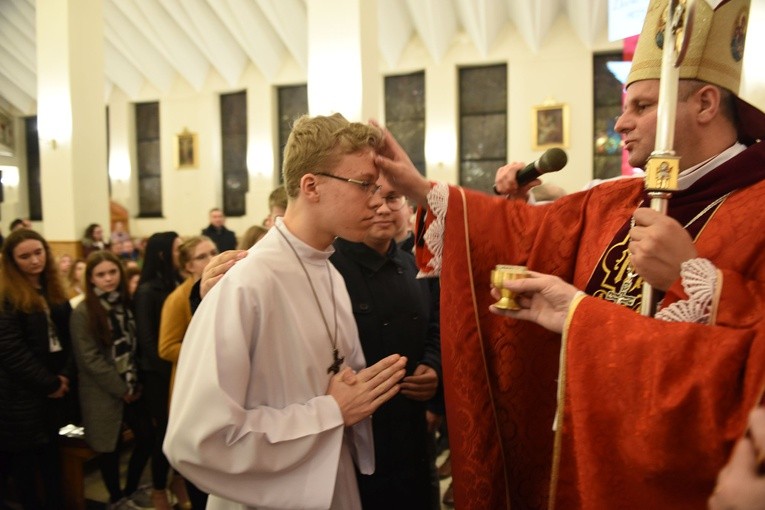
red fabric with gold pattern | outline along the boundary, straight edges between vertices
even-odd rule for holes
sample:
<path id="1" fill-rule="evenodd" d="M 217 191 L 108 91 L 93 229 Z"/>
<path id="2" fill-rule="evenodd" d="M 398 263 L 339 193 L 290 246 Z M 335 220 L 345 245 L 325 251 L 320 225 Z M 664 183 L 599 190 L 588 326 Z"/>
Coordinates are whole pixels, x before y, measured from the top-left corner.
<path id="1" fill-rule="evenodd" d="M 756 404 L 765 375 L 765 323 L 750 329 L 738 329 L 686 323 L 666 323 L 643 317 L 618 305 L 587 297 L 577 308 L 569 330 L 562 452 L 556 509 L 643 509 L 647 508 L 692 509 L 705 508 L 719 470 L 724 465 L 733 443 L 745 430 L 747 413 Z"/>
<path id="2" fill-rule="evenodd" d="M 566 396 L 556 508 L 703 508 L 718 469 L 723 465 L 733 441 L 742 433 L 747 412 L 754 403 L 765 380 L 765 327 L 762 313 L 765 297 L 765 249 L 757 241 L 765 230 L 765 213 L 759 206 L 765 199 L 765 184 L 757 184 L 731 194 L 697 238 L 698 255 L 709 259 L 723 272 L 723 286 L 716 326 L 671 323 L 645 318 L 620 306 L 586 297 L 574 314 L 568 336 Z M 554 274 L 584 289 L 604 250 L 641 200 L 643 185 L 640 179 L 627 179 L 602 184 L 587 192 L 570 195 L 546 206 L 532 206 L 466 191 L 472 270 L 483 343 L 479 342 L 466 252 L 462 197 L 458 188 L 450 188 L 441 279 L 442 355 L 456 507 L 462 510 L 547 508 L 553 459 L 553 424 L 561 337 L 532 324 L 498 317 L 490 313 L 489 275 L 495 264 L 523 264 L 533 270 Z M 664 301 L 685 298 L 678 283 Z"/>
<path id="3" fill-rule="evenodd" d="M 489 292 L 490 271 L 498 263 L 523 264 L 534 270 L 558 275 L 583 287 L 590 272 L 577 273 L 577 267 L 593 268 L 611 238 L 641 200 L 642 180 L 621 181 L 600 186 L 597 191 L 567 196 L 564 201 L 542 206 L 531 206 L 498 198 L 489 201 L 481 194 L 465 190 L 468 203 L 470 236 L 483 242 L 471 243 L 473 276 L 484 342 L 483 349 L 479 341 L 471 294 L 465 290 L 471 286 L 466 254 L 462 199 L 458 188 L 450 188 L 443 266 L 441 275 L 442 359 L 454 483 L 455 506 L 461 509 L 546 508 L 548 499 L 560 341 L 560 337 L 528 322 L 508 320 L 490 313 L 487 308 L 493 301 Z M 612 235 L 595 235 L 594 230 L 585 228 L 592 223 L 599 225 Z M 501 233 L 520 231 L 520 244 Z M 624 200 L 626 188 L 632 198 Z M 591 200 L 600 206 L 586 206 Z M 504 214 L 498 214 L 496 207 L 502 207 Z"/>

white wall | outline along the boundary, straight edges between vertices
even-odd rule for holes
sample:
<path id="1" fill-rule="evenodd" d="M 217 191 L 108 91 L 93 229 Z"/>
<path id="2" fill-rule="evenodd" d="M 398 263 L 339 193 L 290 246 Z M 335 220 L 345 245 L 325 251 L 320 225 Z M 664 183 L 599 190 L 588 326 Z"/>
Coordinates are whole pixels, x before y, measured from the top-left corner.
<path id="1" fill-rule="evenodd" d="M 133 235 L 144 236 L 163 230 L 174 230 L 183 235 L 197 234 L 207 223 L 208 209 L 222 205 L 219 93 L 247 90 L 248 111 L 250 191 L 247 196 L 247 217 L 229 219 L 227 225 L 241 235 L 251 224 L 259 224 L 267 214 L 267 197 L 278 181 L 274 162 L 279 161 L 277 139 L 275 85 L 305 83 L 306 75 L 293 60 L 288 60 L 272 85 L 255 68 L 248 67 L 235 87 L 229 86 L 213 69 L 202 90 L 196 92 L 180 77 L 171 90 L 164 93 L 150 88 L 143 90 L 138 101 L 160 101 L 160 112 L 163 218 L 135 219 L 138 211 L 133 103 L 115 88 L 108 101 L 110 113 L 110 153 L 109 170 L 112 181 L 112 198 L 131 212 L 130 228 Z M 559 16 L 539 52 L 532 53 L 509 22 L 488 55 L 481 56 L 466 35 L 460 36 L 440 62 L 434 62 L 420 40 L 414 37 L 395 67 L 386 66 L 381 58 L 380 83 L 385 75 L 424 70 L 426 78 L 426 147 L 427 171 L 430 178 L 457 182 L 457 67 L 465 65 L 508 63 L 509 110 L 508 151 L 510 160 L 531 161 L 541 154 L 531 149 L 531 108 L 549 98 L 571 106 L 569 165 L 559 173 L 546 176 L 544 180 L 557 184 L 569 191 L 578 190 L 592 178 L 592 51 L 619 50 L 620 43 L 601 42 L 592 50 L 584 46 L 574 33 L 564 16 Z M 195 169 L 174 169 L 173 137 L 185 129 L 199 135 L 199 167 Z M 26 202 L 20 199 L 16 202 L 3 204 L 3 219 L 24 215 Z M 384 117 L 381 105 L 379 118 Z"/>
<path id="2" fill-rule="evenodd" d="M 545 176 L 542 180 L 557 184 L 570 192 L 580 190 L 592 177 L 592 136 L 593 110 L 592 69 L 593 51 L 619 51 L 622 44 L 605 42 L 605 34 L 594 50 L 587 49 L 574 33 L 565 16 L 560 16 L 552 27 L 542 47 L 535 53 L 528 49 L 519 34 L 513 30 L 503 30 L 488 56 L 481 57 L 467 37 L 462 37 L 450 50 L 441 63 L 432 63 L 426 50 L 419 40 L 414 40 L 406 50 L 399 66 L 382 70 L 386 75 L 418 70 L 424 67 L 426 75 L 426 147 L 427 173 L 429 177 L 454 183 L 458 181 L 457 125 L 458 111 L 458 67 L 470 65 L 508 63 L 508 157 L 509 161 L 533 161 L 542 153 L 532 150 L 531 125 L 532 107 L 550 99 L 570 106 L 570 146 L 566 149 L 569 155 L 569 164 L 563 171 Z"/>
<path id="3" fill-rule="evenodd" d="M 19 217 L 28 217 L 28 205 L 26 163 L 26 147 L 24 139 L 24 122 L 22 118 L 16 116 L 14 124 L 14 138 L 15 146 L 11 148 L 11 155 L 0 154 L 0 169 L 3 173 L 2 177 L 4 198 L 3 202 L 0 206 L 0 232 L 7 235 L 10 222 Z"/>

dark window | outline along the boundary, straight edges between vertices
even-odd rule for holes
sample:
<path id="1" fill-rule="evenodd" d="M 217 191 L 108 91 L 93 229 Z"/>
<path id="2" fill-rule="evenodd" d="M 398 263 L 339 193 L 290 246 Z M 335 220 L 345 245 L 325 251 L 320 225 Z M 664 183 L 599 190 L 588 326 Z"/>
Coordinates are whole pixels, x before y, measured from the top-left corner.
<path id="1" fill-rule="evenodd" d="M 222 153 L 223 203 L 224 214 L 228 216 L 244 216 L 246 212 L 246 194 L 249 190 L 249 178 L 247 170 L 247 98 L 246 91 L 222 95 L 220 97 Z"/>
<path id="2" fill-rule="evenodd" d="M 29 218 L 34 221 L 43 221 L 41 189 L 40 157 L 39 142 L 37 127 L 37 117 L 34 116 L 25 118 L 25 128 L 28 186 Z"/>
<path id="3" fill-rule="evenodd" d="M 507 162 L 507 66 L 502 64 L 490 66 L 460 68 L 459 73 L 459 134 L 460 184 L 466 187 L 491 193 L 496 170 Z"/>
<path id="4" fill-rule="evenodd" d="M 293 124 L 299 117 L 308 113 L 307 85 L 279 86 L 277 91 L 278 99 L 278 105 L 279 153 L 277 173 L 279 183 L 283 185 L 283 179 L 282 168 L 284 156 L 284 150 Z"/>
<path id="5" fill-rule="evenodd" d="M 385 77 L 385 112 L 386 126 L 405 150 L 421 174 L 425 175 L 425 152 L 424 148 L 425 134 L 425 75 L 423 71 L 409 74 Z"/>
<path id="6" fill-rule="evenodd" d="M 138 181 L 139 217 L 162 217 L 162 210 L 161 168 L 160 147 L 159 102 L 135 103 L 137 163 Z"/>
<path id="7" fill-rule="evenodd" d="M 621 51 L 609 53 L 595 55 L 593 63 L 594 124 L 593 143 L 593 178 L 600 179 L 615 177 L 621 175 L 622 149 L 620 136 L 614 129 L 616 117 L 621 113 L 622 103 L 623 84 L 615 77 L 613 72 L 608 67 L 608 62 L 623 62 Z"/>

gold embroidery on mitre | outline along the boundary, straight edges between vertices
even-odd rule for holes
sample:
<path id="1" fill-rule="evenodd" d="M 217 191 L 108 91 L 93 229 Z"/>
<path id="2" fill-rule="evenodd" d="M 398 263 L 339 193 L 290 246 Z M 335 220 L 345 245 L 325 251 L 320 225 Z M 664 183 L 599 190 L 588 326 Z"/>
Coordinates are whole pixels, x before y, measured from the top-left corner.
<path id="1" fill-rule="evenodd" d="M 735 61 L 739 62 L 743 59 L 745 40 L 746 39 L 748 11 L 746 8 L 742 8 L 736 18 L 733 27 L 730 47 L 732 56 Z"/>
<path id="2" fill-rule="evenodd" d="M 696 79 L 719 86 L 738 94 L 741 77 L 744 45 L 747 28 L 748 16 L 751 0 L 730 0 L 720 3 L 717 9 L 713 9 L 706 1 L 697 0 L 691 33 L 683 34 L 689 41 L 685 56 L 678 70 L 680 79 Z M 669 0 L 650 0 L 643 28 L 635 50 L 632 66 L 626 82 L 626 87 L 638 80 L 659 79 L 661 75 L 663 36 L 667 20 Z"/>
<path id="3" fill-rule="evenodd" d="M 668 16 L 669 5 L 668 4 L 663 14 L 658 17 L 656 31 L 654 38 L 657 47 L 663 50 L 665 32 L 666 26 L 666 21 Z"/>

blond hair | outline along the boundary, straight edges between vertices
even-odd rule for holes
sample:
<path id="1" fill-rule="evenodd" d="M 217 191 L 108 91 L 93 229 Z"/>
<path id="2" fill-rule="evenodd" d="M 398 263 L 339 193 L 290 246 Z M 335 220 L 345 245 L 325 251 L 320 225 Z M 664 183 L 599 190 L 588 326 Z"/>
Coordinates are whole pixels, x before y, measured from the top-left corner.
<path id="1" fill-rule="evenodd" d="M 264 237 L 268 230 L 267 228 L 259 225 L 253 225 L 245 232 L 238 244 L 237 249 L 242 250 L 247 250 Z"/>
<path id="2" fill-rule="evenodd" d="M 301 178 L 308 173 L 326 171 L 337 164 L 342 156 L 357 153 L 364 150 L 378 150 L 383 144 L 383 134 L 381 129 L 371 125 L 355 122 L 350 122 L 338 113 L 328 116 L 311 117 L 306 115 L 296 119 L 284 150 L 283 173 L 285 187 L 288 197 L 293 198 L 298 196 Z"/>
<path id="3" fill-rule="evenodd" d="M 214 245 L 214 242 L 209 237 L 202 235 L 198 235 L 189 238 L 183 241 L 179 248 L 179 254 L 178 259 L 180 268 L 185 271 L 186 264 L 192 261 L 194 256 L 194 251 L 198 245 L 203 242 L 208 241 Z"/>

